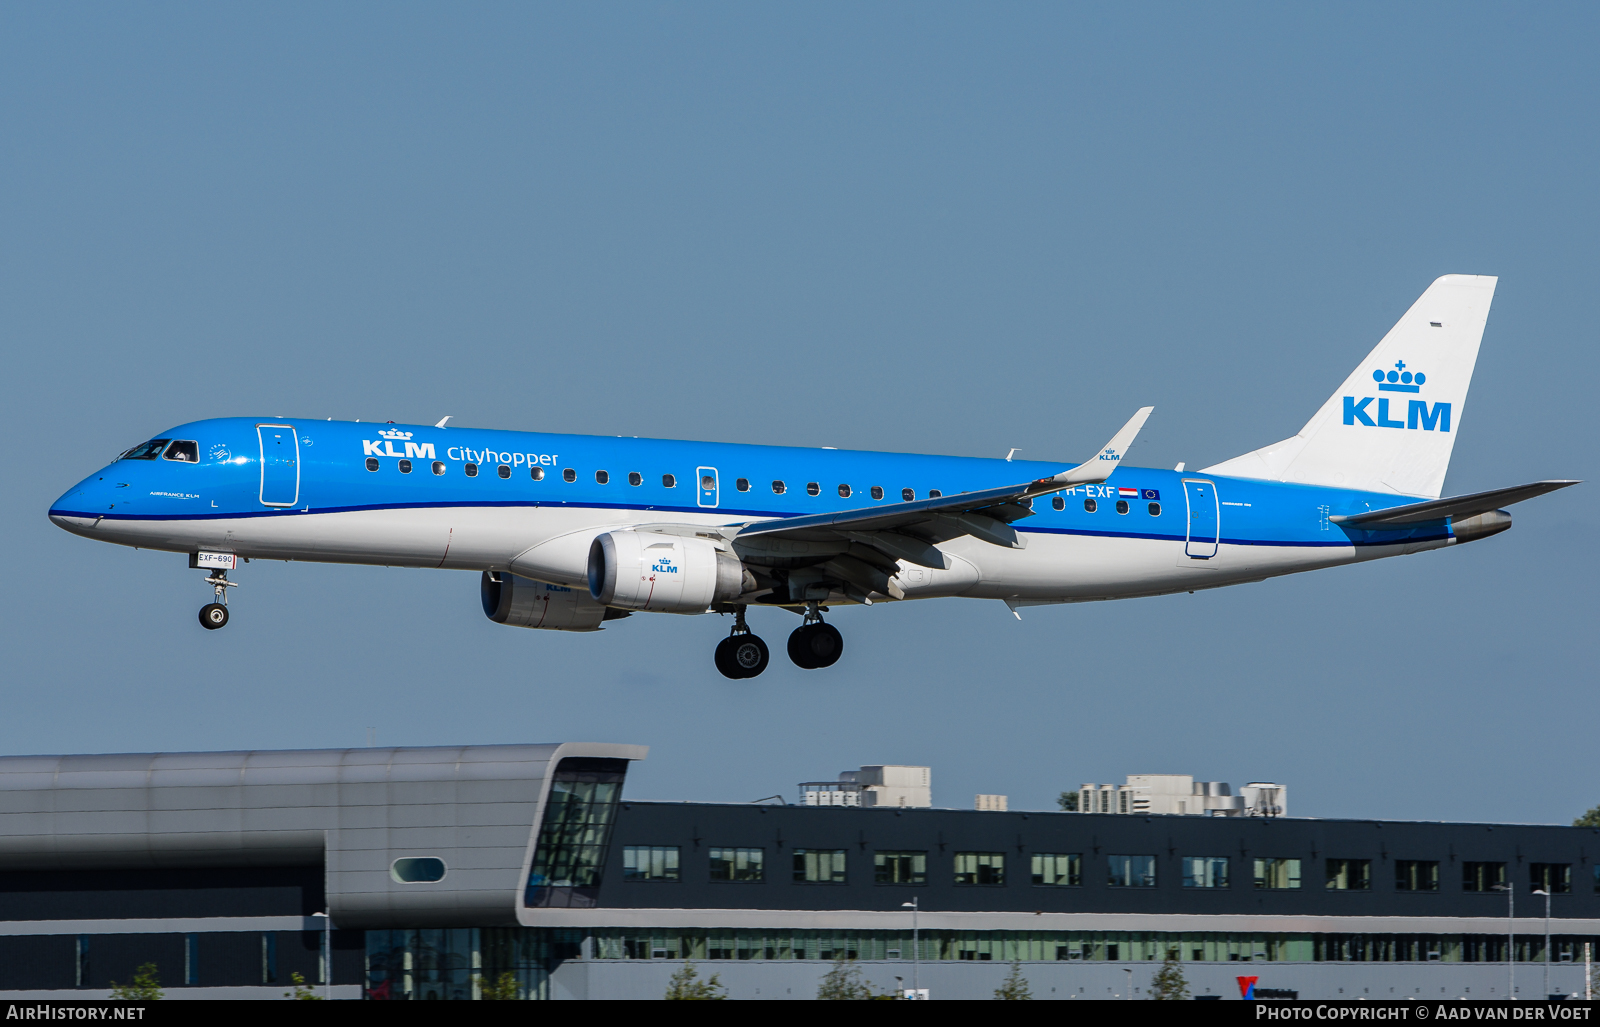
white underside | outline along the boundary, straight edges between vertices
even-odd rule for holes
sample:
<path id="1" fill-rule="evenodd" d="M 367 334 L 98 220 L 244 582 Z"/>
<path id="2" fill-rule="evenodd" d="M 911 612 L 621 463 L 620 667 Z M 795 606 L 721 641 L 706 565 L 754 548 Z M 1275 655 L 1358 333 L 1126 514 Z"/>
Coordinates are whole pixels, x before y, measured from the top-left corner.
<path id="1" fill-rule="evenodd" d="M 663 520 L 642 516 L 640 511 L 573 508 L 493 508 L 472 507 L 285 514 L 275 516 L 195 521 L 116 521 L 58 517 L 55 523 L 75 534 L 117 544 L 174 552 L 221 551 L 258 559 L 513 572 L 557 584 L 581 586 L 571 575 L 539 574 L 532 550 L 551 542 L 542 552 L 566 547 L 586 554 L 589 542 L 599 532 Z M 962 596 L 1011 600 L 1018 605 L 1103 600 L 1190 591 L 1442 547 L 1449 539 L 1374 548 L 1221 545 L 1212 559 L 1189 558 L 1183 541 L 1035 533 L 1018 524 L 1028 543 L 1025 549 L 1000 548 L 968 536 L 938 546 L 951 557 L 948 570 L 929 570 L 902 563 L 899 580 L 908 598 Z M 672 524 L 725 525 L 727 517 L 708 514 L 673 513 Z"/>

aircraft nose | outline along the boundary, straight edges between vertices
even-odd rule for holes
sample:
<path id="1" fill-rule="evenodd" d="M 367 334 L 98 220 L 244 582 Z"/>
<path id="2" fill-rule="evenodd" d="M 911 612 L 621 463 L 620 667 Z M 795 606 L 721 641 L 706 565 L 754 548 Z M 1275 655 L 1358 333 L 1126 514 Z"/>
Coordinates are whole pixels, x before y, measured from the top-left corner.
<path id="1" fill-rule="evenodd" d="M 75 485 L 52 503 L 48 513 L 49 520 L 58 527 L 71 531 L 75 531 L 108 511 L 114 501 L 108 496 L 114 485 L 102 475 L 95 475 Z"/>

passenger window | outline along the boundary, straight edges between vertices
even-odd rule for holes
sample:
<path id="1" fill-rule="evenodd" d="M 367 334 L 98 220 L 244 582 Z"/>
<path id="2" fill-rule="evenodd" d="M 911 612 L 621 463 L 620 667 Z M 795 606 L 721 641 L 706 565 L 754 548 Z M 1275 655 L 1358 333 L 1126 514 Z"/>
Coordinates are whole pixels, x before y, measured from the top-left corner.
<path id="1" fill-rule="evenodd" d="M 1128 502 L 1124 500 L 1118 500 L 1115 505 L 1116 511 L 1119 515 L 1126 515 L 1129 511 L 1130 508 Z"/>
<path id="2" fill-rule="evenodd" d="M 879 486 L 872 486 L 870 490 L 871 499 L 880 500 L 884 497 L 884 490 Z"/>
<path id="3" fill-rule="evenodd" d="M 1152 502 L 1148 506 L 1148 511 L 1151 516 L 1161 516 L 1161 507 L 1159 503 Z"/>
<path id="4" fill-rule="evenodd" d="M 1058 494 L 1052 498 L 1052 506 L 1055 511 L 1063 511 L 1065 508 L 1065 501 L 1063 497 Z"/>
<path id="5" fill-rule="evenodd" d="M 410 474 L 412 470 L 412 462 L 408 459 L 401 459 L 398 463 L 398 467 L 401 474 Z"/>
<path id="6" fill-rule="evenodd" d="M 511 469 L 509 465 L 502 464 L 497 467 L 498 476 L 503 479 L 509 479 L 511 475 Z"/>
<path id="7" fill-rule="evenodd" d="M 564 468 L 562 475 L 563 481 L 570 483 L 576 482 L 576 473 L 575 468 Z"/>
<path id="8" fill-rule="evenodd" d="M 849 498 L 851 494 L 851 487 L 847 484 L 841 484 L 838 488 L 838 493 L 841 498 Z"/>
<path id="9" fill-rule="evenodd" d="M 167 439 L 155 439 L 134 448 L 126 452 L 121 459 L 140 460 L 156 460 L 171 440 Z"/>
<path id="10" fill-rule="evenodd" d="M 1093 513 L 1097 511 L 1097 503 L 1095 499 L 1089 498 L 1084 501 L 1084 510 L 1089 513 Z"/>
<path id="11" fill-rule="evenodd" d="M 165 451 L 164 458 L 171 461 L 194 463 L 198 463 L 198 442 L 178 440 L 171 443 Z"/>
<path id="12" fill-rule="evenodd" d="M 750 489 L 750 483 L 748 479 L 744 478 L 738 478 L 735 483 L 737 492 L 748 492 Z"/>
<path id="13" fill-rule="evenodd" d="M 675 476 L 671 474 L 663 474 L 662 479 L 662 485 L 666 488 L 674 488 L 676 483 L 675 480 Z"/>
<path id="14" fill-rule="evenodd" d="M 715 491 L 717 487 L 716 478 L 712 475 L 702 475 L 700 479 L 700 489 L 707 491 Z"/>
<path id="15" fill-rule="evenodd" d="M 530 476 L 533 481 L 542 481 L 544 477 L 544 469 L 541 467 L 535 466 L 530 468 Z"/>
<path id="16" fill-rule="evenodd" d="M 464 467 L 464 472 L 467 477 L 477 477 L 479 469 L 477 463 L 466 463 Z"/>
<path id="17" fill-rule="evenodd" d="M 636 487 L 642 485 L 642 475 L 638 472 L 629 472 L 628 477 L 628 485 Z"/>
<path id="18" fill-rule="evenodd" d="M 598 484 L 609 484 L 609 473 L 604 470 L 597 470 L 595 473 L 595 479 Z"/>
<path id="19" fill-rule="evenodd" d="M 774 480 L 772 483 L 772 491 L 776 494 L 780 495 L 786 493 L 786 486 L 784 482 L 780 480 Z"/>
<path id="20" fill-rule="evenodd" d="M 942 492 L 939 490 L 930 490 L 928 494 L 930 499 L 942 498 Z"/>
<path id="21" fill-rule="evenodd" d="M 909 502 L 915 500 L 915 490 L 910 488 L 904 488 L 901 493 L 903 501 Z"/>
<path id="22" fill-rule="evenodd" d="M 379 459 L 372 457 L 368 457 L 365 462 L 366 469 L 370 472 L 376 472 L 379 468 Z"/>
<path id="23" fill-rule="evenodd" d="M 816 496 L 820 494 L 820 485 L 816 482 L 807 483 L 806 490 L 809 496 Z"/>
<path id="24" fill-rule="evenodd" d="M 431 466 L 432 472 L 435 476 L 441 476 L 445 474 L 447 469 L 445 463 L 438 461 L 434 461 Z"/>

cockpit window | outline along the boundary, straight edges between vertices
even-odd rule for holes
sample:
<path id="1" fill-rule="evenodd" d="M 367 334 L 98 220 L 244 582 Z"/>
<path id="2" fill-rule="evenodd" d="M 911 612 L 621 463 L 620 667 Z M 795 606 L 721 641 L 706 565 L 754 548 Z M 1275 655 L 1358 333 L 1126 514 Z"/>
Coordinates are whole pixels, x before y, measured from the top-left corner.
<path id="1" fill-rule="evenodd" d="M 194 463 L 198 463 L 198 443 L 194 441 L 177 440 L 172 442 L 167 448 L 164 454 L 165 460 Z"/>
<path id="2" fill-rule="evenodd" d="M 135 447 L 124 453 L 121 459 L 144 460 L 153 460 L 158 458 L 171 440 L 167 439 L 156 439 Z"/>

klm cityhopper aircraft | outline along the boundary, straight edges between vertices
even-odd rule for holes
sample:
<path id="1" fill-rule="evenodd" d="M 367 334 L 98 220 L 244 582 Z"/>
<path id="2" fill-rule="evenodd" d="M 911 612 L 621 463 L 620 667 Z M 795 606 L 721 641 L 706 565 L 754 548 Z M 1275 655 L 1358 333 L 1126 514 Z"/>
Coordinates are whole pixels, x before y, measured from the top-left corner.
<path id="1" fill-rule="evenodd" d="M 206 629 L 227 624 L 228 572 L 252 558 L 478 570 L 484 611 L 497 624 L 585 632 L 635 612 L 736 614 L 732 633 L 716 648 L 715 666 L 730 678 L 754 677 L 767 668 L 768 648 L 745 624 L 749 604 L 784 607 L 805 618 L 788 640 L 788 655 L 800 668 L 830 667 L 842 653 L 842 636 L 821 617 L 831 606 L 954 596 L 1001 599 L 1015 614 L 1021 607 L 1177 593 L 1440 548 L 1487 537 L 1511 526 L 1504 506 L 1576 483 L 1544 481 L 1463 497 L 1439 499 L 1496 283 L 1493 277 L 1451 275 L 1436 280 L 1296 436 L 1193 473 L 1124 467 L 1123 458 L 1152 408 L 1141 408 L 1099 452 L 1080 465 L 449 428 L 280 418 L 226 418 L 184 424 L 136 447 L 66 492 L 48 512 L 52 522 L 75 534 L 124 545 L 188 554 L 190 567 L 205 569 L 216 600 L 199 611 Z"/>

